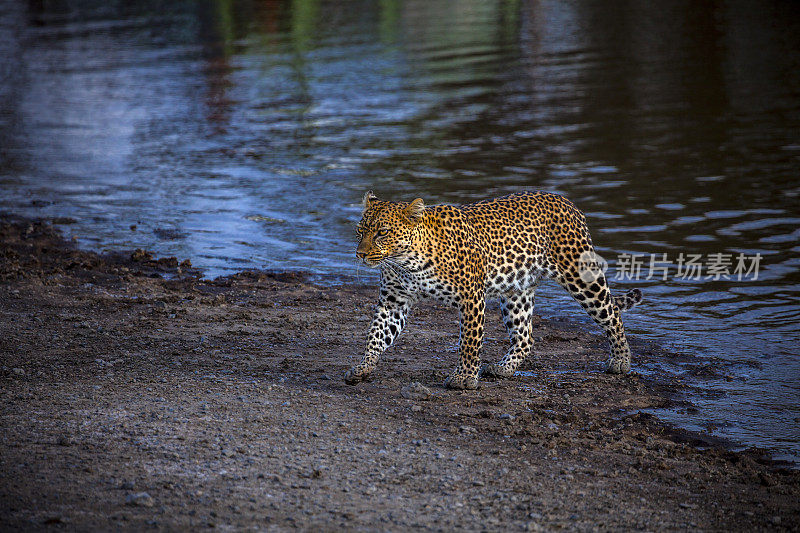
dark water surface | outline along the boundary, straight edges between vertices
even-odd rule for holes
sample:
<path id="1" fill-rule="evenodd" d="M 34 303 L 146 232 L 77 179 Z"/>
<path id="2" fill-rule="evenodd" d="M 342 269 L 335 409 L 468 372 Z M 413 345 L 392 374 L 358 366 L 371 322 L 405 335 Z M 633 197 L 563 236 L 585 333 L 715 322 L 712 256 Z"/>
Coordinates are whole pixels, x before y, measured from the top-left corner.
<path id="1" fill-rule="evenodd" d="M 800 460 L 800 54 L 800 14 L 791 2 L 694 2 L 490 1 L 236 2 L 0 1 L 0 210 L 32 216 L 75 218 L 67 230 L 86 247 L 101 249 L 145 247 L 163 254 L 190 258 L 211 277 L 248 268 L 291 269 L 375 279 L 352 261 L 359 198 L 370 187 L 383 197 L 461 203 L 530 188 L 564 193 L 587 213 L 599 251 L 611 261 L 613 287 L 642 287 L 647 303 L 625 317 L 631 333 L 700 359 L 661 368 L 684 377 L 697 413 L 675 408 L 658 414 L 678 423 L 750 446 L 766 447 L 782 458 Z M 740 254 L 762 254 L 758 280 L 680 279 L 674 266 L 665 280 L 613 280 L 619 253 L 664 254 L 674 263 L 679 254 Z M 553 285 L 544 284 L 538 301 L 541 314 L 580 316 L 580 307 Z"/>

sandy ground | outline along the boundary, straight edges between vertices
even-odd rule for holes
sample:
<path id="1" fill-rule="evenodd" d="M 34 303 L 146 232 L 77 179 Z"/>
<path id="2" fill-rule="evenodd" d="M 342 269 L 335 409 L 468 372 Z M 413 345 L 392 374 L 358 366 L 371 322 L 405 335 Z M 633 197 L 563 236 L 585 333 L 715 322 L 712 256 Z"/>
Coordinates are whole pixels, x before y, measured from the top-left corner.
<path id="1" fill-rule="evenodd" d="M 483 382 L 480 391 L 452 392 L 440 386 L 457 359 L 457 315 L 433 304 L 419 306 L 397 344 L 384 356 L 372 382 L 352 387 L 343 383 L 343 372 L 358 360 L 377 288 L 354 285 L 314 285 L 303 274 L 247 273 L 204 282 L 189 265 L 170 257 L 156 262 L 145 252 L 102 256 L 73 249 L 51 225 L 5 217 L 0 230 L 0 529 L 49 530 L 190 530 L 209 528 L 244 530 L 525 530 L 797 530 L 800 526 L 800 475 L 754 454 L 736 454 L 717 447 L 699 450 L 694 436 L 668 428 L 639 410 L 668 404 L 677 384 L 659 376 L 608 376 L 601 372 L 607 346 L 598 331 L 535 318 L 536 356 L 513 381 Z M 498 359 L 507 345 L 497 317 L 491 316 L 483 357 Z M 671 355 L 632 339 L 635 362 Z"/>

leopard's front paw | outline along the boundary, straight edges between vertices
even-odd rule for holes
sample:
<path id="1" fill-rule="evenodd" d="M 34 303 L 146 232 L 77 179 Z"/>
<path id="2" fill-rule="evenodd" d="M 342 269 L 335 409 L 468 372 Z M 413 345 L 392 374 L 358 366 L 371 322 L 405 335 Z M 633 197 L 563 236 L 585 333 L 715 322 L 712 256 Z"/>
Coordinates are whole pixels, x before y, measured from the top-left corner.
<path id="1" fill-rule="evenodd" d="M 480 370 L 479 376 L 483 378 L 493 379 L 504 378 L 509 378 L 514 375 L 514 371 L 497 364 L 489 363 L 484 363 Z"/>
<path id="2" fill-rule="evenodd" d="M 360 382 L 369 381 L 370 374 L 367 372 L 365 372 L 357 367 L 353 367 L 345 373 L 344 378 L 345 383 L 349 385 L 354 385 Z"/>
<path id="3" fill-rule="evenodd" d="M 454 371 L 445 381 L 444 386 L 447 388 L 459 390 L 463 390 L 467 389 L 472 390 L 478 389 L 479 385 L 477 376 L 468 376 Z"/>
<path id="4" fill-rule="evenodd" d="M 614 358 L 608 360 L 606 367 L 606 372 L 612 374 L 627 374 L 630 370 L 631 366 L 630 359 L 612 359 Z"/>

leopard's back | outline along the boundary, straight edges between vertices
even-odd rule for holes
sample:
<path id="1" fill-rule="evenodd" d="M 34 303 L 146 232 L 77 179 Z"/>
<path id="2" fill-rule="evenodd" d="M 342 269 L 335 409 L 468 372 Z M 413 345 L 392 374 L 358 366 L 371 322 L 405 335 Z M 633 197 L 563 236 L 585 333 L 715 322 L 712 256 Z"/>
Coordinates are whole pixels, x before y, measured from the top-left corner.
<path id="1" fill-rule="evenodd" d="M 584 215 L 568 200 L 562 196 L 544 192 L 523 192 L 461 206 L 486 254 L 487 290 L 494 293 L 501 293 L 534 285 L 541 276 L 555 276 L 559 268 L 577 261 L 581 253 L 590 250 L 592 246 Z"/>

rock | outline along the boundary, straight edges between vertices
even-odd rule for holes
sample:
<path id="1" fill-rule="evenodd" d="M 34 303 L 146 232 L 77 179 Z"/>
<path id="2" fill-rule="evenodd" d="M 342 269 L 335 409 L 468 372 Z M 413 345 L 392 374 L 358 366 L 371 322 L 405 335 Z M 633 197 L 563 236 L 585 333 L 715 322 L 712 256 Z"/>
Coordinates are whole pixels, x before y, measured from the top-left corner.
<path id="1" fill-rule="evenodd" d="M 411 411 L 414 412 L 421 412 L 422 410 L 422 406 L 415 404 L 411 406 Z"/>
<path id="2" fill-rule="evenodd" d="M 120 485 L 120 489 L 125 490 L 134 490 L 135 488 L 135 484 L 131 481 L 125 481 Z"/>
<path id="3" fill-rule="evenodd" d="M 160 258 L 156 261 L 159 266 L 167 268 L 175 268 L 179 266 L 179 263 L 176 257 L 164 257 Z"/>
<path id="4" fill-rule="evenodd" d="M 68 446 L 72 444 L 72 441 L 70 437 L 65 435 L 60 435 L 57 440 L 57 444 L 60 446 Z"/>
<path id="5" fill-rule="evenodd" d="M 136 249 L 131 255 L 131 260 L 135 262 L 139 262 L 150 261 L 152 260 L 152 254 L 144 249 Z"/>
<path id="6" fill-rule="evenodd" d="M 401 396 L 407 399 L 426 401 L 431 399 L 432 395 L 432 391 L 420 383 L 415 381 L 407 385 L 401 389 Z"/>
<path id="7" fill-rule="evenodd" d="M 125 501 L 127 505 L 146 507 L 153 507 L 155 502 L 153 498 L 146 492 L 139 493 L 134 493 L 127 496 Z"/>
<path id="8" fill-rule="evenodd" d="M 766 473 L 760 472 L 758 476 L 760 483 L 764 486 L 770 487 L 771 486 L 775 486 L 777 483 L 773 477 Z"/>
<path id="9" fill-rule="evenodd" d="M 513 415 L 509 413 L 504 413 L 499 416 L 500 420 L 507 420 L 513 422 L 515 418 L 514 415 Z"/>
<path id="10" fill-rule="evenodd" d="M 24 376 L 25 374 L 25 373 L 24 369 L 20 368 L 13 368 L 12 371 L 14 375 L 20 376 Z"/>

